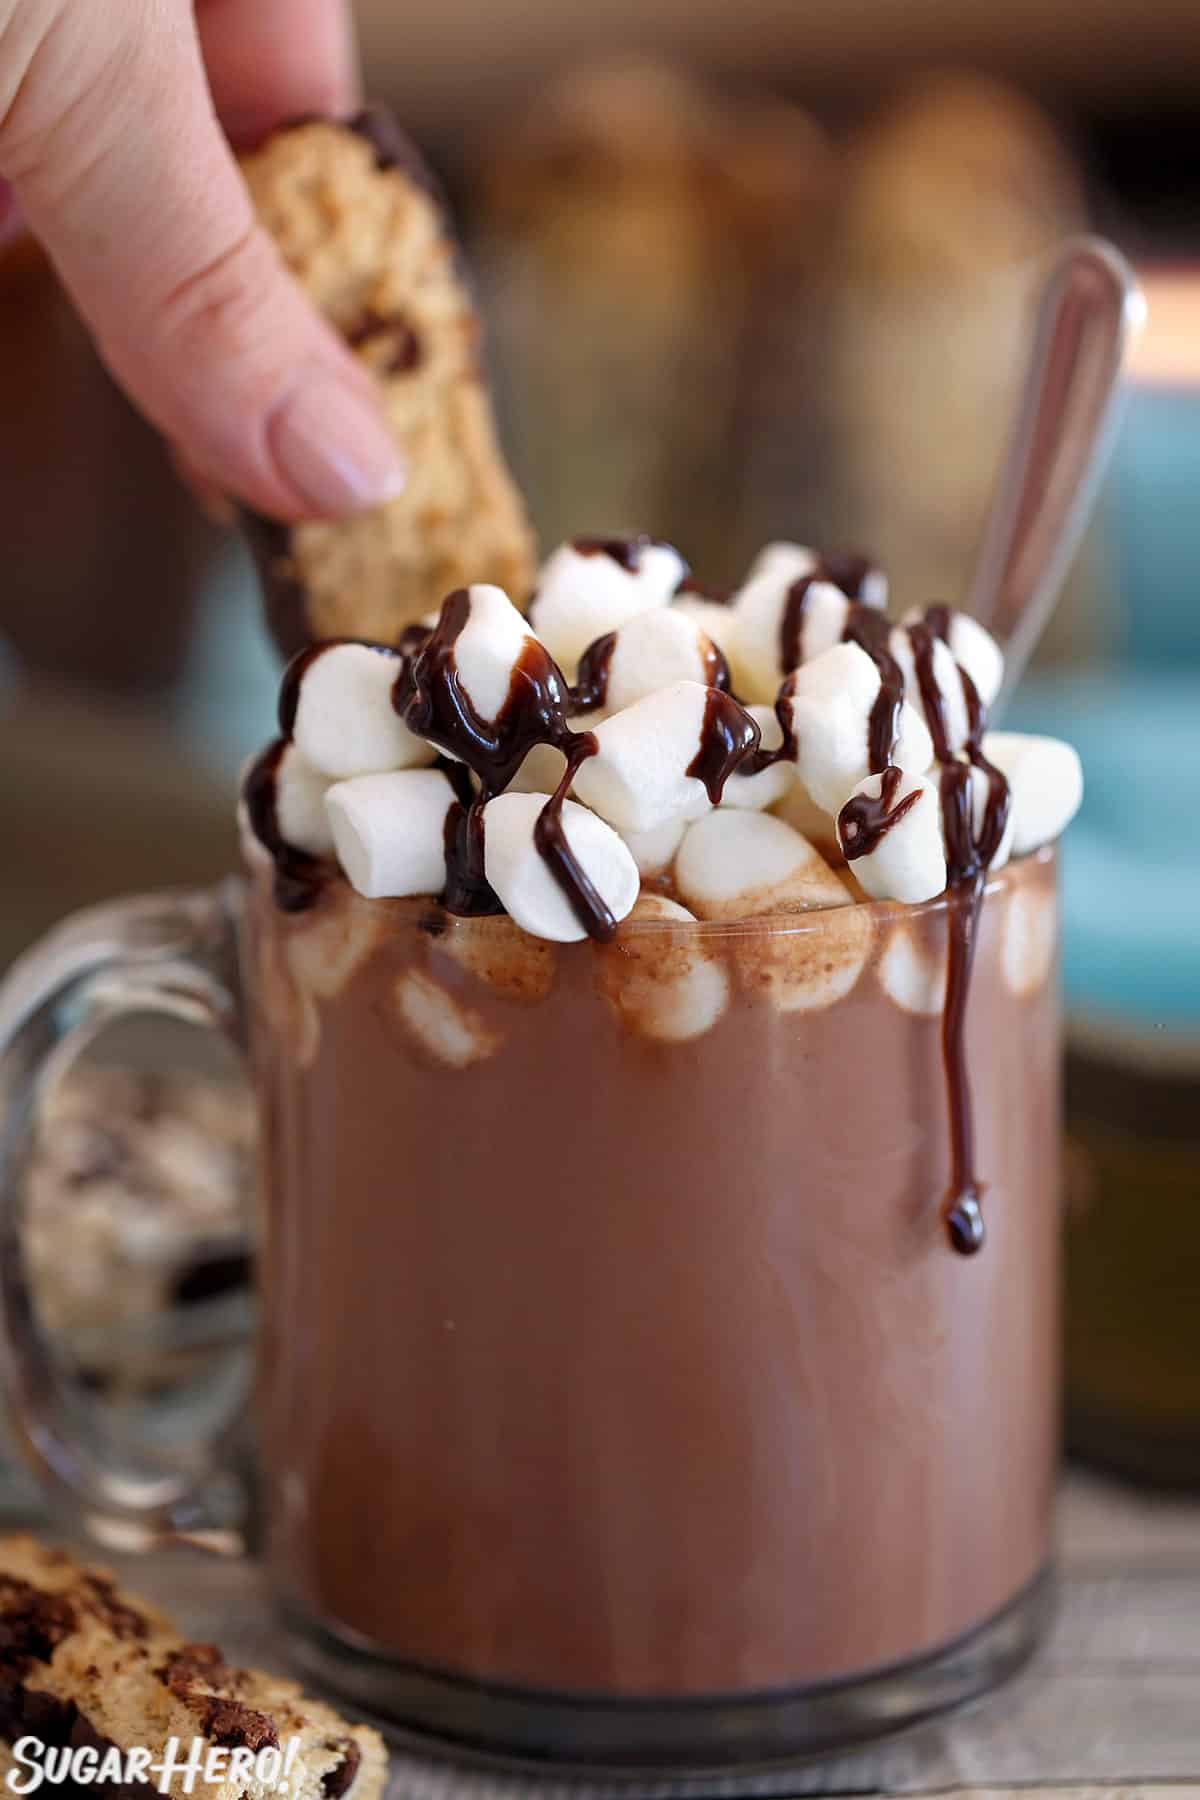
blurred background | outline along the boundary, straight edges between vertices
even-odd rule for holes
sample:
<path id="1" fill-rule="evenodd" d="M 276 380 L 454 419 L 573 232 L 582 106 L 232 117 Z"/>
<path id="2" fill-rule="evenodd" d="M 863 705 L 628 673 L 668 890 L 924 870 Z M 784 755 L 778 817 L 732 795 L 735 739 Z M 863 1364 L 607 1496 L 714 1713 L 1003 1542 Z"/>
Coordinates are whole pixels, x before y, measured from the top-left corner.
<path id="1" fill-rule="evenodd" d="M 1064 857 L 1068 1023 L 1068 1425 L 1073 1450 L 1138 1480 L 1200 1484 L 1200 834 L 1189 830 L 1200 733 L 1200 506 L 1200 40 L 1193 0 L 984 3 L 980 0 L 741 0 L 595 0 L 585 9 L 529 0 L 359 0 L 369 90 L 393 104 L 445 179 L 471 252 L 506 442 L 546 547 L 567 533 L 642 528 L 676 540 L 705 584 L 731 586 L 767 537 L 868 551 L 887 566 L 899 604 L 958 599 L 964 590 L 1028 350 L 1029 300 L 1056 242 L 1083 227 L 1109 234 L 1136 262 L 1150 302 L 1107 486 L 1058 613 L 1007 722 L 1068 737 L 1082 750 L 1089 792 Z M 239 763 L 268 733 L 278 669 L 259 620 L 254 580 L 240 541 L 201 519 L 157 444 L 112 388 L 33 245 L 0 259 L 0 531 L 7 555 L 0 597 L 0 967 L 66 910 L 132 889 L 213 880 L 234 864 L 231 792 Z M 171 1351 L 185 1370 L 237 1326 L 247 1263 L 240 1209 L 252 1126 L 219 1069 L 189 1092 L 152 1075 L 156 1049 L 106 1051 L 56 1102 L 29 1186 L 32 1272 L 71 1371 L 118 1402 L 179 1371 L 163 1349 L 163 1310 L 184 1301 L 193 1324 Z"/>

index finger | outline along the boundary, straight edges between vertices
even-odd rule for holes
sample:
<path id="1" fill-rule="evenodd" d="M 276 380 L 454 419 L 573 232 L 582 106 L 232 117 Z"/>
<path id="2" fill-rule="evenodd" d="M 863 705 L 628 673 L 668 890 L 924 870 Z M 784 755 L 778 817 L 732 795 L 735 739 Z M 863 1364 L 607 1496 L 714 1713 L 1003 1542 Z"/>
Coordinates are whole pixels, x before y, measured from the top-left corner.
<path id="1" fill-rule="evenodd" d="M 234 144 L 253 144 L 280 123 L 311 115 L 342 117 L 361 106 L 359 72 L 348 0 L 196 0 L 195 16 L 214 104 L 227 135 Z"/>

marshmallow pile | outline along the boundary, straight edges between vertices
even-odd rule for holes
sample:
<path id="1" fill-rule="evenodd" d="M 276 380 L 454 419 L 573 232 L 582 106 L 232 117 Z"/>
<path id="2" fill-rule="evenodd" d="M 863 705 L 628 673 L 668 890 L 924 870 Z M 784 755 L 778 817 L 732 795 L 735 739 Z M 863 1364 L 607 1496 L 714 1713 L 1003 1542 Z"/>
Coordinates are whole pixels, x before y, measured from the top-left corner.
<path id="1" fill-rule="evenodd" d="M 567 943 L 590 932 L 579 884 L 614 922 L 633 913 L 646 879 L 686 917 L 725 920 L 770 912 L 851 906 L 857 894 L 916 903 L 939 895 L 949 879 L 939 764 L 970 759 L 968 802 L 980 833 L 995 769 L 1007 777 L 1012 801 L 990 867 L 1056 838 L 1079 806 L 1083 786 L 1077 756 L 1065 743 L 1004 733 L 971 734 L 1002 683 L 1003 654 L 984 629 L 948 608 L 887 625 L 883 578 L 796 545 L 770 544 L 727 605 L 685 588 L 686 565 L 671 546 L 640 539 L 566 543 L 547 560 L 526 618 L 499 588 L 479 584 L 448 598 L 427 642 L 402 649 L 341 639 L 314 646 L 289 665 L 280 700 L 281 739 L 268 750 L 275 788 L 270 847 L 336 865 L 367 899 L 455 893 L 453 860 L 471 843 L 490 896 L 531 936 Z M 890 770 L 878 769 L 879 718 L 887 724 Z"/>

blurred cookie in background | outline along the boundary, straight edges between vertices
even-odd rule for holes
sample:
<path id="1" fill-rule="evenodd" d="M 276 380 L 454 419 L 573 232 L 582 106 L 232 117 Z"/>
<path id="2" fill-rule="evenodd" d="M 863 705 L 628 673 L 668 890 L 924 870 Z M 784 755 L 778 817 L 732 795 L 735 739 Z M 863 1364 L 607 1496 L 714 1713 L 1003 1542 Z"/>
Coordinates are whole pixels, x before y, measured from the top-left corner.
<path id="1" fill-rule="evenodd" d="M 944 73 L 921 78 L 848 139 L 833 241 L 828 402 L 840 529 L 856 541 L 864 533 L 873 554 L 903 580 L 902 605 L 958 599 L 964 591 L 1029 354 L 1030 308 L 1055 246 L 1084 225 L 1085 208 L 1077 160 L 1037 105 L 999 82 L 972 74 Z"/>
<path id="2" fill-rule="evenodd" d="M 686 544 L 703 574 L 720 582 L 737 578 L 757 534 L 745 502 L 750 475 L 735 453 L 751 433 L 750 396 L 761 389 L 763 367 L 774 362 L 779 316 L 814 252 L 829 189 L 830 153 L 822 131 L 803 111 L 782 101 L 724 96 L 679 69 L 646 60 L 625 60 L 564 76 L 498 138 L 480 149 L 481 217 L 475 248 L 495 343 L 497 375 L 516 468 L 542 536 L 550 542 L 580 529 L 616 529 L 635 524 Z"/>

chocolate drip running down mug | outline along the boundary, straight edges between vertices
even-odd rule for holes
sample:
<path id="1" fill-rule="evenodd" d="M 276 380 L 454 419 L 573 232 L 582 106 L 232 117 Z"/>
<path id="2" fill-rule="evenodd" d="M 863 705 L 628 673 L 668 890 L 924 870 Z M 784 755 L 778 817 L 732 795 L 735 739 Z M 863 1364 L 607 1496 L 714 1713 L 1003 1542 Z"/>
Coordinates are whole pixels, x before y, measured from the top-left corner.
<path id="1" fill-rule="evenodd" d="M 198 1448 L 188 1470 L 114 1467 L 61 1386 L 28 1295 L 21 1248 L 21 1174 L 42 1089 L 118 1016 L 161 1011 L 243 1043 L 261 1117 L 261 1323 L 255 1405 L 265 1562 L 292 1652 L 312 1673 L 382 1717 L 473 1749 L 528 1761 L 652 1768 L 761 1763 L 861 1742 L 979 1693 L 1022 1662 L 1045 1620 L 1058 1431 L 1059 1023 L 1054 850 L 1042 850 L 990 877 L 980 919 L 966 1041 L 989 1226 L 986 1246 L 969 1259 L 949 1248 L 937 1212 L 950 1175 L 940 984 L 953 894 L 916 907 L 883 902 L 730 924 L 630 921 L 615 945 L 534 941 L 503 916 L 452 920 L 421 901 L 364 901 L 339 880 L 301 913 L 280 910 L 265 863 L 217 893 L 130 900 L 71 920 L 15 966 L 0 993 L 6 1383 L 23 1440 L 59 1498 L 108 1543 L 153 1545 L 204 1530 L 204 1492 L 228 1451 L 228 1437 Z M 638 1030 L 638 1010 L 677 977 L 689 1006 L 719 994 L 710 1027 L 670 1043 Z"/>

